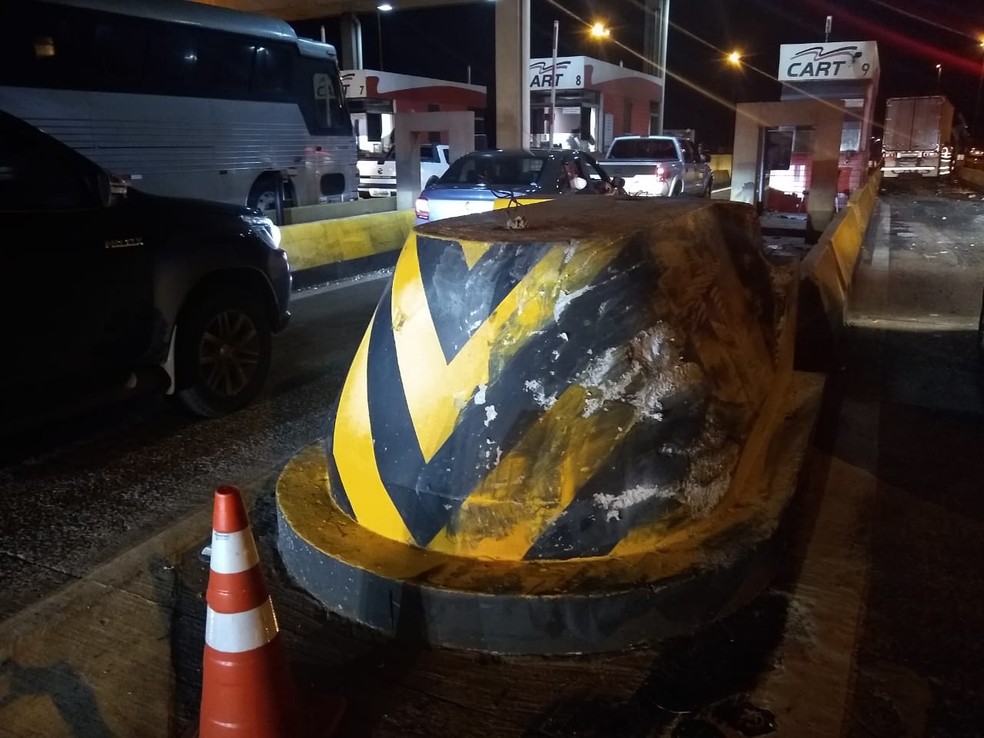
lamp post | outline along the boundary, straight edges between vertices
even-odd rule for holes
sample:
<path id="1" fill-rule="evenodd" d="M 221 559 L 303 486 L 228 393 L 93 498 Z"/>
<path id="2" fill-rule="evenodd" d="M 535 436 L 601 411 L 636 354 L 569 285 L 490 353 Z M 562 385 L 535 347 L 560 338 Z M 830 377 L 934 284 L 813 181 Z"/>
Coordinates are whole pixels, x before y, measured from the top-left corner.
<path id="1" fill-rule="evenodd" d="M 982 84 L 984 81 L 984 39 L 982 39 L 979 44 L 982 54 L 981 68 L 979 75 L 979 80 L 975 102 L 974 113 L 974 126 L 973 124 L 974 135 L 979 138 L 981 137 L 981 132 L 978 127 L 978 119 L 980 103 Z"/>
<path id="2" fill-rule="evenodd" d="M 553 26 L 552 60 L 551 75 L 551 86 L 550 109 L 549 127 L 548 136 L 548 149 L 553 149 L 553 142 L 555 126 L 556 110 L 556 73 L 558 49 L 559 27 L 559 21 L 555 20 Z"/>
<path id="3" fill-rule="evenodd" d="M 935 67 L 937 71 L 937 81 L 936 90 L 938 94 L 941 90 L 941 82 L 942 64 L 936 64 Z"/>
<path id="4" fill-rule="evenodd" d="M 381 14 L 384 12 L 388 12 L 394 9 L 392 5 L 384 2 L 377 6 L 377 32 L 378 44 L 379 70 L 383 72 L 383 50 L 381 24 Z"/>
<path id="5" fill-rule="evenodd" d="M 740 51 L 734 50 L 727 55 L 726 60 L 729 65 L 735 69 L 732 78 L 732 103 L 735 107 L 737 103 L 737 78 L 742 66 L 742 57 Z"/>
<path id="6" fill-rule="evenodd" d="M 727 55 L 726 60 L 727 64 L 732 68 L 732 93 L 731 98 L 733 113 L 732 138 L 733 140 L 737 126 L 737 86 L 738 76 L 741 71 L 742 65 L 742 54 L 737 50 L 733 50 Z"/>

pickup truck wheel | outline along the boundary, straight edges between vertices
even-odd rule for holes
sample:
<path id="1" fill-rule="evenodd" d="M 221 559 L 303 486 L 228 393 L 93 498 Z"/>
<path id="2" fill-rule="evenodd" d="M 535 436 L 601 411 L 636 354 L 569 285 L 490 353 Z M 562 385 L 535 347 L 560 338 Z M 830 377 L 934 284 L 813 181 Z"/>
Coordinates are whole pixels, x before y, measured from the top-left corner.
<path id="1" fill-rule="evenodd" d="M 177 340 L 178 400 L 192 413 L 205 417 L 217 417 L 245 407 L 259 392 L 269 371 L 272 352 L 272 332 L 267 314 L 259 300 L 245 291 L 228 288 L 204 296 L 185 310 L 177 323 Z"/>
<path id="2" fill-rule="evenodd" d="M 672 190 L 670 194 L 671 197 L 677 197 L 681 195 L 683 191 L 683 186 L 681 182 L 677 181 L 674 185 Z"/>

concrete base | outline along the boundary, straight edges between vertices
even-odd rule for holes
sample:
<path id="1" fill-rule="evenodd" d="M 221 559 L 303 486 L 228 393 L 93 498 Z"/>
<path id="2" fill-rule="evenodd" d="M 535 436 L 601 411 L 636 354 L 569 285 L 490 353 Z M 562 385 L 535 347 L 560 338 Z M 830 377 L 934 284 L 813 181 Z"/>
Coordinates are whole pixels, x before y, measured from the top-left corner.
<path id="1" fill-rule="evenodd" d="M 502 561 L 467 559 L 402 544 L 365 529 L 338 509 L 331 500 L 323 443 L 314 444 L 293 457 L 277 483 L 279 550 L 290 576 L 330 610 L 391 636 L 450 647 L 497 653 L 563 654 L 611 651 L 652 642 L 693 629 L 733 611 L 754 597 L 771 578 L 783 554 L 783 527 L 815 424 L 824 382 L 822 375 L 794 373 L 767 451 L 766 473 L 730 493 L 710 515 L 671 535 L 642 555 L 563 561 Z"/>

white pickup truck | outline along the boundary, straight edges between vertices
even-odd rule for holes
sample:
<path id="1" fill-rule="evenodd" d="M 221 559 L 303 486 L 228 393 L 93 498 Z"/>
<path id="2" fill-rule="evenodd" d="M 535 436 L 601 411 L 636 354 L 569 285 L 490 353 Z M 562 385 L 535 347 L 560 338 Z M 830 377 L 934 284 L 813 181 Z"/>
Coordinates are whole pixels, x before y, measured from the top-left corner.
<path id="1" fill-rule="evenodd" d="M 709 164 L 709 156 L 700 153 L 694 143 L 687 139 L 672 136 L 642 135 L 615 136 L 608 150 L 607 155 L 600 163 L 609 175 L 622 177 L 625 181 L 624 189 L 627 194 L 669 197 L 683 195 L 710 197 L 713 185 L 713 176 Z"/>
<path id="2" fill-rule="evenodd" d="M 375 197 L 396 197 L 396 170 L 395 149 L 391 148 L 384 158 L 359 158 L 357 165 L 359 173 L 359 182 L 358 189 L 360 197 L 366 198 Z M 449 168 L 449 146 L 445 144 L 425 144 L 420 146 L 420 179 L 422 189 L 432 181 L 440 177 Z"/>

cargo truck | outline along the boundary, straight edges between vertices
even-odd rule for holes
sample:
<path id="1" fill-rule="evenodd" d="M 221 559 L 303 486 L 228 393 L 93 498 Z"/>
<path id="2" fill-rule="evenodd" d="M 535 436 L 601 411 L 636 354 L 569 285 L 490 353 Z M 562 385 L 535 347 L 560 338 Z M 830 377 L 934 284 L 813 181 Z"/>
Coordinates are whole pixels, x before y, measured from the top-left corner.
<path id="1" fill-rule="evenodd" d="M 889 98 L 886 103 L 882 150 L 884 162 L 883 177 L 895 177 L 906 174 L 934 177 L 949 173 L 953 155 L 953 137 L 952 133 L 954 112 L 952 104 L 943 96 Z"/>

